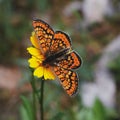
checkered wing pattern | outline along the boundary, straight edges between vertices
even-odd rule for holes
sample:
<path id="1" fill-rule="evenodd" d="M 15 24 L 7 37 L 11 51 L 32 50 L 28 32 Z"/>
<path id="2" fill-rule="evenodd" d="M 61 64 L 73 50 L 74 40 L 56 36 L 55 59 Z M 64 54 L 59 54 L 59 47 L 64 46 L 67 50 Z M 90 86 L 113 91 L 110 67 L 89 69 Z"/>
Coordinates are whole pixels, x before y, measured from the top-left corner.
<path id="1" fill-rule="evenodd" d="M 73 70 L 63 68 L 58 66 L 56 66 L 55 65 L 54 70 L 57 76 L 60 80 L 60 82 L 64 89 L 67 93 L 69 96 L 73 96 L 76 95 L 76 94 L 78 90 L 78 78 L 76 72 L 72 71 Z"/>
<path id="2" fill-rule="evenodd" d="M 36 34 L 37 39 L 38 37 L 39 43 L 41 47 L 42 52 L 45 53 L 50 50 L 51 43 L 53 39 L 54 33 L 53 29 L 46 23 L 43 21 L 39 19 L 37 19 L 32 21 L 34 22 L 32 23 L 34 28 L 34 30 Z"/>
<path id="3" fill-rule="evenodd" d="M 65 33 L 61 31 L 56 31 L 54 35 L 54 37 L 52 41 L 52 43 L 50 47 L 50 50 L 53 54 L 53 52 L 57 52 L 63 49 L 67 48 L 71 48 L 71 42 L 69 36 Z"/>
<path id="4" fill-rule="evenodd" d="M 66 55 L 64 55 L 66 56 L 62 58 L 64 59 L 62 59 L 59 61 L 58 61 L 57 65 L 60 67 L 62 67 L 66 69 L 76 69 L 80 67 L 82 62 L 81 59 L 78 54 L 74 51 L 70 53 Z"/>
<path id="5" fill-rule="evenodd" d="M 57 76 L 59 79 L 63 87 L 67 93 L 68 95 L 73 96 L 77 93 L 78 89 L 78 80 L 79 82 L 77 75 L 78 74 L 71 69 L 75 69 L 79 67 L 80 67 L 81 63 L 81 59 L 80 58 L 77 54 L 76 52 L 72 52 L 68 54 L 63 57 L 64 58 L 59 61 L 58 60 L 56 66 L 54 66 L 54 71 Z"/>

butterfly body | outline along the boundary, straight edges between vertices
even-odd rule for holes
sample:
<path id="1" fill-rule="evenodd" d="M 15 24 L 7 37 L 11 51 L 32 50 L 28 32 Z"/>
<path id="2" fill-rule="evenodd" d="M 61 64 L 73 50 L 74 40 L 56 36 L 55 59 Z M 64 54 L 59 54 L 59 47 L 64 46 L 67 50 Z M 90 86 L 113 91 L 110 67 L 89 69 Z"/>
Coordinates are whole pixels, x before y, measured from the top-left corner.
<path id="1" fill-rule="evenodd" d="M 56 65 L 58 62 L 59 61 L 62 59 L 64 59 L 69 52 L 71 50 L 68 48 L 64 49 L 61 50 L 61 51 L 54 53 L 48 53 L 45 58 L 47 58 L 43 61 L 43 65 L 49 64 L 52 65 Z"/>
<path id="2" fill-rule="evenodd" d="M 67 93 L 68 95 L 73 96 L 77 93 L 78 89 L 78 84 L 79 80 L 76 72 L 74 71 L 75 69 L 80 67 L 81 65 L 81 59 L 77 53 L 73 50 L 72 49 L 71 45 L 71 41 L 68 35 L 65 33 L 61 31 L 55 31 L 45 22 L 39 19 L 35 19 L 37 20 L 33 20 L 33 24 L 34 30 L 40 46 L 40 50 L 41 50 L 45 58 L 42 64 L 44 65 L 42 66 L 53 68 L 50 70 L 52 70 L 60 81 L 60 82 Z"/>

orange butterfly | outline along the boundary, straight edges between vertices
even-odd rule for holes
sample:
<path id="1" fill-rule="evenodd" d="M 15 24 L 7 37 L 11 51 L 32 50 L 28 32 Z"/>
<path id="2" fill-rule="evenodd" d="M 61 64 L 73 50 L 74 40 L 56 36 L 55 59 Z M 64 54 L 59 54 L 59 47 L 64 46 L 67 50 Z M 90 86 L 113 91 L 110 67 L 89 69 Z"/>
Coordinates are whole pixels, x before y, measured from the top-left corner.
<path id="1" fill-rule="evenodd" d="M 34 30 L 39 42 L 41 51 L 45 57 L 45 59 L 42 64 L 47 67 L 47 65 L 51 66 L 52 67 L 54 72 L 59 79 L 63 87 L 67 93 L 68 95 L 73 96 L 77 93 L 78 89 L 78 83 L 79 81 L 76 72 L 73 70 L 80 67 L 82 62 L 81 59 L 77 53 L 73 50 L 72 50 L 71 46 L 71 42 L 69 36 L 65 33 L 61 31 L 55 31 L 45 22 L 39 19 L 35 19 L 34 21 L 33 19 L 33 24 Z"/>

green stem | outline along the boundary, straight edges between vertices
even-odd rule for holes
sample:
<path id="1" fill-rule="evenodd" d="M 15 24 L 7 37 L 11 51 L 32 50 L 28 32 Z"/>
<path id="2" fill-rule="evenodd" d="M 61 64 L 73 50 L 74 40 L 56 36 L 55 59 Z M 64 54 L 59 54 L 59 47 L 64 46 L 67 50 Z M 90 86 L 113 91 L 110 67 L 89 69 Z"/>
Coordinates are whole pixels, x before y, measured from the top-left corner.
<path id="1" fill-rule="evenodd" d="M 37 120 L 36 113 L 37 112 L 36 109 L 36 94 L 35 96 L 36 91 L 35 80 L 33 75 L 32 74 L 31 81 L 32 91 L 33 103 L 34 116 L 34 120 Z"/>
<path id="2" fill-rule="evenodd" d="M 43 105 L 43 101 L 44 95 L 43 97 L 44 93 L 44 79 L 42 79 L 41 82 L 41 96 L 39 101 L 40 105 L 40 107 L 41 119 L 39 120 L 44 120 L 44 112 Z"/>

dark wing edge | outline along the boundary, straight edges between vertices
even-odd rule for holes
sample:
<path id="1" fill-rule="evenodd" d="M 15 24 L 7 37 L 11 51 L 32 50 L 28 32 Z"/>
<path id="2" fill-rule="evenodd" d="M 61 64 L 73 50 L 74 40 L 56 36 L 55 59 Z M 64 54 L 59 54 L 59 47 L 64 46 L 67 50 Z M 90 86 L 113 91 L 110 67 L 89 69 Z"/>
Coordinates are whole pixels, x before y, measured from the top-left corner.
<path id="1" fill-rule="evenodd" d="M 60 33 L 64 35 L 67 39 L 69 42 L 71 46 L 72 42 L 69 35 L 67 33 L 60 31 L 55 31 L 55 34 L 59 34 Z"/>
<path id="2" fill-rule="evenodd" d="M 50 25 L 46 22 L 42 20 L 37 18 L 33 18 L 33 22 L 40 22 L 44 24 L 54 32 L 54 31 Z M 33 27 L 35 28 L 34 25 Z"/>
<path id="3" fill-rule="evenodd" d="M 72 50 L 73 51 L 69 54 L 73 54 L 74 61 L 74 62 L 78 61 L 79 66 L 78 64 L 76 67 L 70 69 L 78 69 L 80 66 L 81 68 L 81 66 L 83 62 L 82 63 L 82 58 L 81 57 L 76 51 Z M 76 55 L 76 59 L 74 56 L 74 55 Z"/>

